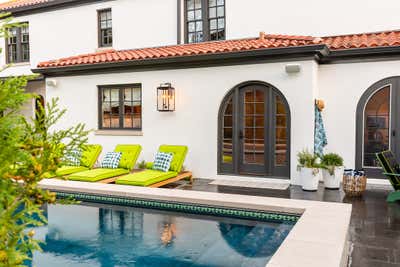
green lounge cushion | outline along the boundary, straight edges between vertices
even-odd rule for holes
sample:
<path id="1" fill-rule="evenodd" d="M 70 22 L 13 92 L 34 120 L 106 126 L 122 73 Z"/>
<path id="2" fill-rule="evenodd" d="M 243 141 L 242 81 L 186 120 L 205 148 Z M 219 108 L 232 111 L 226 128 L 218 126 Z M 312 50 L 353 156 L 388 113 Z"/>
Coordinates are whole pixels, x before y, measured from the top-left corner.
<path id="1" fill-rule="evenodd" d="M 89 144 L 83 146 L 83 151 L 81 159 L 81 166 L 83 166 L 92 169 L 97 160 L 102 150 L 102 146 L 97 144 Z"/>
<path id="2" fill-rule="evenodd" d="M 84 171 L 88 170 L 88 168 L 83 166 L 63 166 L 59 168 L 58 168 L 56 172 L 56 176 L 62 176 L 69 175 L 75 173 Z"/>
<path id="3" fill-rule="evenodd" d="M 188 151 L 188 147 L 187 146 L 175 145 L 161 145 L 158 151 L 161 152 L 167 153 L 171 153 L 173 154 L 173 158 L 171 162 L 170 170 L 178 173 L 181 172 L 182 167 Z"/>
<path id="4" fill-rule="evenodd" d="M 178 173 L 176 172 L 171 171 L 165 172 L 154 170 L 145 170 L 140 172 L 127 175 L 121 177 L 116 180 L 116 184 L 126 185 L 143 186 L 148 186 L 174 177 L 178 175 Z"/>
<path id="5" fill-rule="evenodd" d="M 79 181 L 92 182 L 96 182 L 105 179 L 121 175 L 128 174 L 130 170 L 120 168 L 116 169 L 97 168 L 99 169 L 94 169 L 77 173 L 73 174 L 68 177 L 69 180 Z"/>
<path id="6" fill-rule="evenodd" d="M 140 145 L 126 145 L 120 144 L 122 145 L 117 145 L 114 151 L 117 152 L 121 152 L 122 154 L 118 167 L 126 169 L 131 170 L 133 169 L 139 156 L 142 149 Z"/>

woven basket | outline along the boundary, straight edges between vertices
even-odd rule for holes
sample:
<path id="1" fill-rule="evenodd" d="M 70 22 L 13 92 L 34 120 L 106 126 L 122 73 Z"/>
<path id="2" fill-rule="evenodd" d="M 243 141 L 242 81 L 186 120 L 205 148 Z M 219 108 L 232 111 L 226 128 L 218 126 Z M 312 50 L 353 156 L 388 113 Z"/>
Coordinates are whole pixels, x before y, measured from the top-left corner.
<path id="1" fill-rule="evenodd" d="M 346 175 L 347 174 L 343 175 L 343 189 L 346 195 L 346 196 L 353 197 L 357 197 L 362 196 L 366 189 L 367 182 L 367 178 L 364 174 L 364 176 L 355 176 L 350 174 Z"/>

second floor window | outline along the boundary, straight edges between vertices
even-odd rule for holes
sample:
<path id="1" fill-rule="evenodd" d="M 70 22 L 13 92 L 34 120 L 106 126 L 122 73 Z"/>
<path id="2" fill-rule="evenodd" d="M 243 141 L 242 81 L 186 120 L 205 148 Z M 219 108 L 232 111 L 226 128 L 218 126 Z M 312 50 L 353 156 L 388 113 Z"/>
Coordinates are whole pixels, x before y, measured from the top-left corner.
<path id="1" fill-rule="evenodd" d="M 221 40 L 225 40 L 225 0 L 185 0 L 185 37 L 187 43 L 193 43 L 206 41 Z"/>
<path id="2" fill-rule="evenodd" d="M 30 58 L 29 37 L 29 27 L 25 22 L 23 27 L 12 27 L 8 29 L 8 35 L 6 39 L 6 45 L 7 63 L 29 62 Z"/>
<path id="3" fill-rule="evenodd" d="M 104 10 L 99 10 L 98 13 L 98 21 L 99 27 L 98 25 L 99 31 L 99 46 L 102 47 L 111 47 L 112 45 L 112 18 L 112 14 L 111 9 L 108 9 Z"/>

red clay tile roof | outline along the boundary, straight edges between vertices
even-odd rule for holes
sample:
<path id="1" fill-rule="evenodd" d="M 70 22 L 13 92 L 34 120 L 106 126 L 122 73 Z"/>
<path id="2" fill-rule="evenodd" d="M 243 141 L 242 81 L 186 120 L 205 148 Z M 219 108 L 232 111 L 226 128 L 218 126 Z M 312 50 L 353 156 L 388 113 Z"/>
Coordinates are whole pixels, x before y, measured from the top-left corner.
<path id="1" fill-rule="evenodd" d="M 171 57 L 190 56 L 209 54 L 225 53 L 245 51 L 272 48 L 293 47 L 300 46 L 313 45 L 317 44 L 320 40 L 312 37 L 304 36 L 267 35 L 262 35 L 261 38 L 244 39 L 209 42 L 190 44 L 138 49 L 117 51 L 112 49 L 94 53 L 75 56 L 38 63 L 38 68 L 58 67 L 76 65 L 104 63 L 138 60 L 155 59 Z"/>
<path id="2" fill-rule="evenodd" d="M 203 55 L 208 54 L 218 54 L 276 48 L 295 47 L 314 45 L 325 45 L 331 50 L 342 50 L 364 48 L 396 46 L 400 46 L 400 31 L 389 31 L 387 32 L 369 33 L 346 35 L 321 37 L 278 35 L 269 35 L 261 32 L 259 38 L 220 41 L 159 47 L 116 51 L 112 49 L 94 53 L 75 56 L 42 62 L 38 64 L 37 68 L 46 68 L 96 64 L 129 61 L 134 61 L 175 57 Z"/>
<path id="3" fill-rule="evenodd" d="M 348 49 L 361 48 L 386 47 L 391 46 L 400 46 L 400 29 L 395 31 L 389 31 L 370 33 L 366 33 L 347 35 L 334 36 L 322 37 L 324 43 L 332 50 Z"/>
<path id="4" fill-rule="evenodd" d="M 54 1 L 52 0 L 13 0 L 2 3 L 0 3 L 0 10 L 3 11 L 7 11 L 11 9 L 23 7 L 27 6 L 31 6 L 44 3 Z"/>

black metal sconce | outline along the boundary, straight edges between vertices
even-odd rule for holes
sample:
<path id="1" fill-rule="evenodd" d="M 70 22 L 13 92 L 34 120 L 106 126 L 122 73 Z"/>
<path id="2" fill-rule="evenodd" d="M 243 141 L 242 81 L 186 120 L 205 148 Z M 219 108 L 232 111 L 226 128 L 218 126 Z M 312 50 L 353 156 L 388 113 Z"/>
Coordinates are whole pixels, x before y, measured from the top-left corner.
<path id="1" fill-rule="evenodd" d="M 171 85 L 171 83 L 165 83 L 160 85 L 157 89 L 157 110 L 161 112 L 170 112 L 175 111 L 175 90 Z"/>

